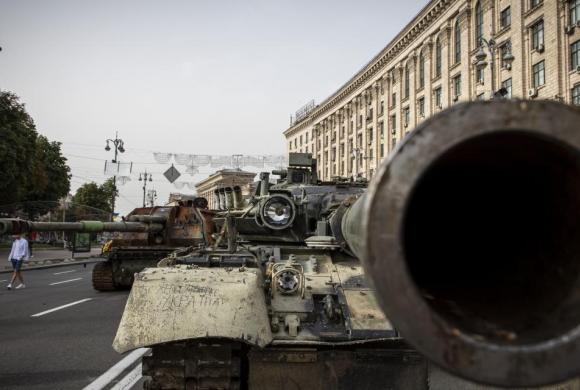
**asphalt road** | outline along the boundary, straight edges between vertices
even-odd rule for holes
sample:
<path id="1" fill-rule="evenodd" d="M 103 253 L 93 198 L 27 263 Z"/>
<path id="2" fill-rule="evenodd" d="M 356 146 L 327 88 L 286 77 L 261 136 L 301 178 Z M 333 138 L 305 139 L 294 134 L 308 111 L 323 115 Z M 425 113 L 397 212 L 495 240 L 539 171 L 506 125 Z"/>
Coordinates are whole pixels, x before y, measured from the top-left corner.
<path id="1" fill-rule="evenodd" d="M 82 389 L 124 357 L 113 350 L 111 346 L 129 291 L 101 293 L 91 289 L 91 272 L 94 264 L 87 264 L 86 268 L 81 265 L 24 271 L 26 288 L 19 290 L 5 290 L 10 274 L 0 274 L 0 389 Z M 45 311 L 78 301 L 83 301 L 74 305 L 44 314 Z"/>

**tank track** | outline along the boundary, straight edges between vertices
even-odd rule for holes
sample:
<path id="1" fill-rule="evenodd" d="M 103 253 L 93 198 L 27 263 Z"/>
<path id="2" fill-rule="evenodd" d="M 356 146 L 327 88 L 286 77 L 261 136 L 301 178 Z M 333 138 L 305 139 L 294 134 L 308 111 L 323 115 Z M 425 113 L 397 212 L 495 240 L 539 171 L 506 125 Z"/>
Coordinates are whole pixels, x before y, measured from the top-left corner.
<path id="1" fill-rule="evenodd" d="M 96 263 L 93 269 L 92 276 L 92 284 L 94 289 L 100 291 L 112 291 L 116 290 L 113 279 L 113 275 L 112 264 L 108 261 L 105 261 Z"/>
<path id="2" fill-rule="evenodd" d="M 191 390 L 243 390 L 242 379 L 242 344 L 213 338 L 199 341 L 170 343 L 152 347 L 152 355 L 143 357 L 143 376 L 148 376 L 143 385 L 144 390 L 186 389 Z"/>

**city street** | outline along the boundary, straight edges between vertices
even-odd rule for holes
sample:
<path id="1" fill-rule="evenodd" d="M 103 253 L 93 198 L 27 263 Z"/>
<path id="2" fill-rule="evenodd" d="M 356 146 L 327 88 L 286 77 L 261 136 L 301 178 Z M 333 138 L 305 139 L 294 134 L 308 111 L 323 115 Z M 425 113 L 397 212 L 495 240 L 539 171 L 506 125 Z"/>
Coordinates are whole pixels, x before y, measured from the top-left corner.
<path id="1" fill-rule="evenodd" d="M 26 289 L 6 291 L 9 274 L 0 274 L 0 389 L 80 389 L 88 385 L 123 358 L 111 346 L 129 291 L 101 293 L 91 289 L 91 272 L 94 264 L 80 265 L 25 271 Z"/>

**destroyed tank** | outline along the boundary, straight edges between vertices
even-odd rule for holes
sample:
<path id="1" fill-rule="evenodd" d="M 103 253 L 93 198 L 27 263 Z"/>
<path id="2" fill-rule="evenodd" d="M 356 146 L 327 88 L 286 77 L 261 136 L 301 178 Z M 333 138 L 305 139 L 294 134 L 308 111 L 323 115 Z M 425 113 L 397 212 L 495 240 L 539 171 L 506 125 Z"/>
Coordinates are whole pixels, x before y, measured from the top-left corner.
<path id="1" fill-rule="evenodd" d="M 103 247 L 103 254 L 106 260 L 95 264 L 92 275 L 92 283 L 95 290 L 106 291 L 130 288 L 133 282 L 134 274 L 148 267 L 153 267 L 163 258 L 178 248 L 199 245 L 206 242 L 205 235 L 211 242 L 212 225 L 205 222 L 211 213 L 207 208 L 207 199 L 197 198 L 191 201 L 182 202 L 177 205 L 136 208 L 119 222 L 84 221 L 76 222 L 36 222 L 17 219 L 0 219 L 0 234 L 18 234 L 36 231 L 88 232 L 93 233 L 112 232 L 113 236 Z"/>
<path id="2" fill-rule="evenodd" d="M 580 205 L 580 110 L 552 102 L 497 101 L 460 104 L 423 122 L 395 150 L 389 160 L 383 161 L 367 191 L 363 182 L 340 181 L 320 182 L 316 178 L 315 160 L 304 154 L 290 154 L 290 168 L 275 173 L 282 177 L 278 184 L 268 185 L 268 174 L 263 174 L 255 195 L 245 205 L 230 197 L 233 191 L 224 191 L 225 209 L 214 216 L 216 231 L 214 244 L 177 252 L 136 276 L 113 346 L 119 352 L 151 346 L 152 354 L 143 358 L 145 389 L 440 389 L 457 390 L 546 385 L 570 379 L 570 387 L 580 385 L 576 377 L 580 372 L 580 261 Z"/>

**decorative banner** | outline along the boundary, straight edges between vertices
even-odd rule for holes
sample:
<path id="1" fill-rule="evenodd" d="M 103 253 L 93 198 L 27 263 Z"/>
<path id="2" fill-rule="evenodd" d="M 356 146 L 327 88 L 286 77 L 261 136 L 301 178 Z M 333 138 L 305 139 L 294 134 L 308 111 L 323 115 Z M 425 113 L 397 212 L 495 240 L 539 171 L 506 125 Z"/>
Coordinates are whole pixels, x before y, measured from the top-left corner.
<path id="1" fill-rule="evenodd" d="M 176 182 L 174 181 L 181 176 L 180 172 L 175 168 L 173 164 L 172 165 L 172 166 L 164 172 L 164 175 L 170 183 Z"/>
<path id="2" fill-rule="evenodd" d="M 132 162 L 129 163 L 105 161 L 104 172 L 105 176 L 129 176 L 132 172 Z"/>
<path id="3" fill-rule="evenodd" d="M 286 166 L 289 158 L 285 155 L 245 155 L 241 154 L 225 155 L 202 155 L 179 153 L 174 154 L 170 153 L 153 152 L 153 156 L 156 162 L 161 164 L 170 163 L 172 156 L 177 164 L 186 166 L 186 172 L 193 175 L 199 172 L 198 168 L 204 166 L 209 166 L 213 168 L 221 168 L 226 167 L 239 169 L 246 167 L 263 168 L 267 166 L 273 166 L 277 168 Z"/>
<path id="4" fill-rule="evenodd" d="M 192 160 L 193 164 L 197 165 L 198 166 L 205 166 L 209 164 L 211 159 L 210 156 L 206 155 L 193 155 L 193 159 Z"/>
<path id="5" fill-rule="evenodd" d="M 192 190 L 196 189 L 195 188 L 195 183 L 191 182 L 177 182 L 177 181 L 173 183 L 176 188 L 181 190 L 182 189 L 185 187 L 187 187 Z"/>
<path id="6" fill-rule="evenodd" d="M 132 180 L 131 179 L 129 176 L 117 176 L 116 179 L 117 183 L 122 184 L 120 185 L 124 185 L 128 182 Z"/>
<path id="7" fill-rule="evenodd" d="M 199 171 L 198 167 L 192 164 L 186 167 L 186 173 L 192 176 L 193 176 L 200 172 Z"/>
<path id="8" fill-rule="evenodd" d="M 171 161 L 172 154 L 170 153 L 163 153 L 155 152 L 153 153 L 155 161 L 158 163 L 163 164 L 169 163 L 170 159 Z"/>
<path id="9" fill-rule="evenodd" d="M 176 163 L 182 165 L 187 165 L 191 163 L 193 158 L 193 155 L 189 154 L 175 154 L 173 155 Z"/>

